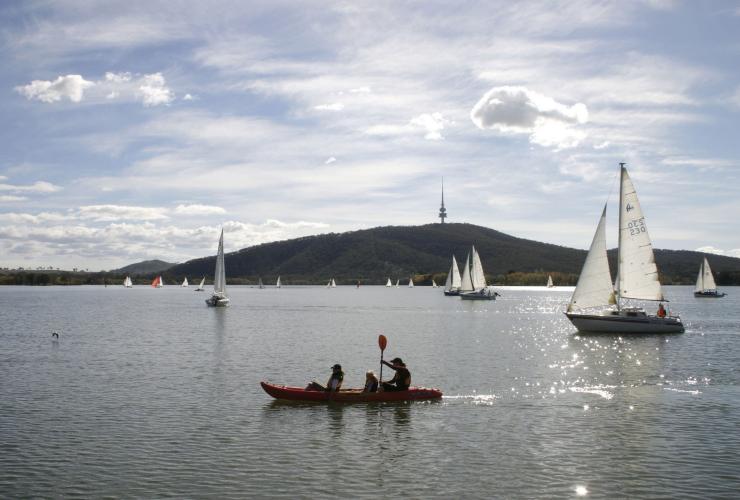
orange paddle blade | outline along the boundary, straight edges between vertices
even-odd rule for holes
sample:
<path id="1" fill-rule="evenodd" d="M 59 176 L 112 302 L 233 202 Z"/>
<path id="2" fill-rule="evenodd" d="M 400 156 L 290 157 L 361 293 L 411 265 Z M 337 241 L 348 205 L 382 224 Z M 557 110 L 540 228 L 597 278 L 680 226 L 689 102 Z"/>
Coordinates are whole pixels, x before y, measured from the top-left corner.
<path id="1" fill-rule="evenodd" d="M 380 334 L 378 339 L 378 343 L 381 350 L 382 351 L 384 351 L 387 345 L 387 339 L 384 335 Z"/>

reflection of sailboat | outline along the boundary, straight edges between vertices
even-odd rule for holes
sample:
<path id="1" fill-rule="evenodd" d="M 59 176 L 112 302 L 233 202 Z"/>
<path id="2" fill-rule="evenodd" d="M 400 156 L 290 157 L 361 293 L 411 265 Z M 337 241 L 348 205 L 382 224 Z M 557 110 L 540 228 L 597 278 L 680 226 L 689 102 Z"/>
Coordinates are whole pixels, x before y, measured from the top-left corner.
<path id="1" fill-rule="evenodd" d="M 229 299 L 226 292 L 225 267 L 223 245 L 223 229 L 222 229 L 219 241 L 214 279 L 214 287 L 212 295 L 209 299 L 206 299 L 206 305 L 214 307 L 224 307 L 229 305 Z"/>
<path id="2" fill-rule="evenodd" d="M 181 287 L 187 287 L 189 286 L 188 282 L 187 277 L 185 277 L 183 283 L 182 281 Z"/>
<path id="3" fill-rule="evenodd" d="M 277 278 L 276 284 L 276 288 L 281 288 L 281 279 L 279 275 Z"/>
<path id="4" fill-rule="evenodd" d="M 385 286 L 387 287 L 391 287 L 393 286 L 390 278 L 389 277 Z"/>
<path id="5" fill-rule="evenodd" d="M 632 307 L 623 307 L 621 303 L 624 299 L 664 301 L 650 238 L 648 234 L 640 204 L 633 184 L 625 167 L 621 164 L 619 216 L 618 269 L 617 297 L 614 296 L 606 250 L 605 224 L 606 208 L 605 206 L 566 315 L 579 331 L 613 333 L 682 333 L 684 328 L 679 317 L 667 316 L 664 311 L 661 317 L 648 315 L 643 309 Z M 602 310 L 589 313 L 581 311 L 593 308 L 602 308 Z M 609 306 L 616 305 L 616 311 Z"/>
<path id="6" fill-rule="evenodd" d="M 548 275 L 547 285 L 547 288 L 552 288 L 554 286 L 551 275 Z"/>
<path id="7" fill-rule="evenodd" d="M 460 290 L 460 295 L 463 300 L 494 300 L 498 295 L 498 293 L 488 288 L 480 257 L 474 246 L 472 246 L 471 251 L 466 259 L 465 269 L 463 271 L 462 284 Z"/>
<path id="8" fill-rule="evenodd" d="M 432 288 L 438 288 L 438 286 L 435 281 L 436 280 L 432 279 Z"/>
<path id="9" fill-rule="evenodd" d="M 130 288 L 133 286 L 131 278 L 128 276 L 126 276 L 123 285 L 125 288 Z"/>
<path id="10" fill-rule="evenodd" d="M 413 277 L 410 277 L 409 280 L 408 286 L 409 288 L 413 288 L 414 286 Z"/>
<path id="11" fill-rule="evenodd" d="M 705 256 L 701 264 L 695 288 L 694 297 L 715 298 L 725 297 L 725 293 L 721 293 L 717 291 L 715 281 L 710 266 Z"/>
<path id="12" fill-rule="evenodd" d="M 157 276 L 150 285 L 155 288 L 160 288 L 164 286 L 163 280 L 161 276 Z"/>
<path id="13" fill-rule="evenodd" d="M 459 295 L 459 291 L 461 286 L 461 278 L 457 262 L 453 254 L 452 260 L 452 264 L 447 276 L 444 291 L 445 296 L 454 296 Z"/>
<path id="14" fill-rule="evenodd" d="M 204 291 L 204 289 L 205 277 L 203 277 L 200 283 L 196 289 L 194 290 L 197 291 Z"/>

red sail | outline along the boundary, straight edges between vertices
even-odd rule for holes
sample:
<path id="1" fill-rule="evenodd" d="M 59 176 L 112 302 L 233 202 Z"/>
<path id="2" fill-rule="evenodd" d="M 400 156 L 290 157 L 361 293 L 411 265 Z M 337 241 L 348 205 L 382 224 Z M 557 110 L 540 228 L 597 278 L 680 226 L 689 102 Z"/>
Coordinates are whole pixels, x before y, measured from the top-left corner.
<path id="1" fill-rule="evenodd" d="M 160 277 L 158 275 L 153 281 L 151 284 L 151 286 L 156 288 L 159 284 Z"/>

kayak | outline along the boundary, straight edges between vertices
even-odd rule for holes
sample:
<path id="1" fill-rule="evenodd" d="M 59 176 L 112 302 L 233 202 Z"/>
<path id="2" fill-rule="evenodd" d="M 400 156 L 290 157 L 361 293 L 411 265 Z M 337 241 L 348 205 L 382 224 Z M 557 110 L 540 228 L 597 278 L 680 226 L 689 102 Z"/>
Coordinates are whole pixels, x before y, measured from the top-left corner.
<path id="1" fill-rule="evenodd" d="M 321 402 L 336 402 L 351 403 L 404 401 L 437 399 L 442 397 L 442 392 L 437 389 L 411 387 L 407 390 L 369 393 L 358 389 L 349 389 L 336 392 L 330 392 L 273 384 L 261 381 L 262 388 L 271 396 L 277 399 L 284 400 Z"/>

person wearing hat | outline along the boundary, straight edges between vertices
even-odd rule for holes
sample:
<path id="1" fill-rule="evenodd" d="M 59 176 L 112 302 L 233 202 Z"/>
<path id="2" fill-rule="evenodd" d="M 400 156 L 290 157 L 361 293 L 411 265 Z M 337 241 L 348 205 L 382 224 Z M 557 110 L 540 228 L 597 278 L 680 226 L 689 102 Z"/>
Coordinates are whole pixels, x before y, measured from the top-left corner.
<path id="1" fill-rule="evenodd" d="M 383 364 L 395 370 L 394 378 L 387 382 L 382 382 L 383 391 L 404 391 L 408 389 L 411 383 L 411 375 L 401 358 L 396 357 L 389 362 L 383 361 Z"/>
<path id="2" fill-rule="evenodd" d="M 327 383 L 326 387 L 326 391 L 336 392 L 340 390 L 343 380 L 344 374 L 342 368 L 340 364 L 336 364 L 332 366 L 332 373 Z"/>

